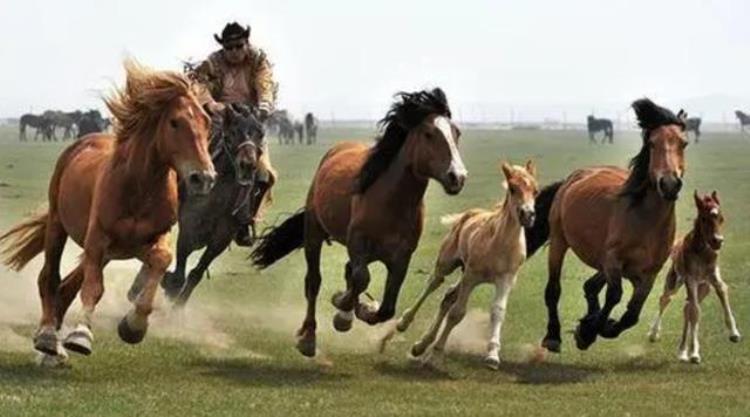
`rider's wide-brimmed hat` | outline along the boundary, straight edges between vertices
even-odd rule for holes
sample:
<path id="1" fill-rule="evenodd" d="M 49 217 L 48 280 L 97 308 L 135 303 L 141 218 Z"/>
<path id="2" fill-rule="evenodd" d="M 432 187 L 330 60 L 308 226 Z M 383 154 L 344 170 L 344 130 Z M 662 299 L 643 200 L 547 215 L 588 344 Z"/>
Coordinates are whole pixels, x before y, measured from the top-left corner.
<path id="1" fill-rule="evenodd" d="M 214 38 L 218 43 L 223 45 L 227 43 L 232 41 L 248 39 L 249 38 L 251 29 L 250 26 L 243 26 L 236 22 L 232 22 L 225 25 L 221 33 L 221 37 L 214 33 Z"/>

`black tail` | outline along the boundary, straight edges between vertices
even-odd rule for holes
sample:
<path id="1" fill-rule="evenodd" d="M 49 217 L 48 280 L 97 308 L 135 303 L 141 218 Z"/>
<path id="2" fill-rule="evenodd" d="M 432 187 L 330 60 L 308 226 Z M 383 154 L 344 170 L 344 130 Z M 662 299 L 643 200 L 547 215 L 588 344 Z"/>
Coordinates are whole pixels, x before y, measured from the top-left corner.
<path id="1" fill-rule="evenodd" d="M 259 243 L 251 253 L 250 257 L 254 266 L 260 269 L 264 269 L 276 262 L 295 250 L 301 248 L 304 243 L 304 227 L 305 211 L 301 210 L 280 224 L 273 227 L 259 238 Z"/>
<path id="2" fill-rule="evenodd" d="M 549 238 L 550 229 L 549 226 L 549 214 L 552 204 L 557 193 L 564 181 L 558 181 L 543 188 L 535 200 L 535 209 L 536 219 L 532 228 L 525 228 L 526 249 L 528 259 L 541 247 L 546 243 Z"/>

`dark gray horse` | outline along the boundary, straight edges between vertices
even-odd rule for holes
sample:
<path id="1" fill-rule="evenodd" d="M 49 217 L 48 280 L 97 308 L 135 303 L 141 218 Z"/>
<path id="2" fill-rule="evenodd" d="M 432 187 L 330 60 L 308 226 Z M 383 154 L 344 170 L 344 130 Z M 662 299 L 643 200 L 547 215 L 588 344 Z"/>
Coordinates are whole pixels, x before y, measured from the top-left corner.
<path id="1" fill-rule="evenodd" d="M 36 140 L 41 133 L 43 140 L 51 139 L 50 132 L 53 127 L 52 121 L 48 118 L 42 115 L 24 114 L 20 117 L 19 124 L 19 141 L 27 141 L 26 130 L 29 127 L 35 128 L 35 133 L 34 140 Z"/>
<path id="2" fill-rule="evenodd" d="M 176 265 L 175 270 L 167 274 L 162 282 L 166 295 L 174 300 L 176 305 L 180 306 L 185 304 L 213 260 L 221 254 L 229 245 L 241 226 L 235 214 L 240 210 L 254 210 L 261 202 L 255 184 L 256 163 L 262 151 L 265 131 L 254 110 L 248 106 L 233 104 L 225 107 L 223 111 L 213 114 L 212 135 L 210 147 L 213 163 L 218 174 L 216 183 L 208 196 L 188 196 L 180 190 L 179 225 Z M 187 259 L 191 253 L 206 247 L 197 266 L 190 271 L 186 280 L 185 273 Z"/>
<path id="3" fill-rule="evenodd" d="M 746 125 L 750 125 L 750 115 L 747 114 L 739 110 L 738 109 L 735 113 L 735 114 L 738 119 L 740 123 L 741 130 L 744 134 L 744 129 Z"/>
<path id="4" fill-rule="evenodd" d="M 304 138 L 305 134 L 304 129 L 304 125 L 302 122 L 296 121 L 294 124 L 294 131 L 296 132 L 298 139 L 298 141 L 300 145 L 304 143 Z"/>
<path id="5" fill-rule="evenodd" d="M 607 139 L 611 145 L 613 142 L 613 124 L 611 120 L 602 118 L 603 119 L 597 119 L 592 115 L 587 116 L 587 126 L 590 142 L 596 144 L 595 134 L 599 131 L 604 131 L 604 136 L 601 143 L 605 143 Z"/>
<path id="6" fill-rule="evenodd" d="M 306 115 L 304 120 L 307 143 L 309 145 L 317 143 L 317 138 L 318 122 L 312 113 L 308 112 Z"/>
<path id="7" fill-rule="evenodd" d="M 701 135 L 700 127 L 702 122 L 701 118 L 697 117 L 689 118 L 685 121 L 686 128 L 685 130 L 687 135 L 692 131 L 695 136 L 694 143 L 699 143 L 699 139 Z"/>
<path id="8" fill-rule="evenodd" d="M 90 110 L 81 115 L 77 124 L 78 126 L 78 132 L 77 137 L 79 138 L 88 134 L 93 133 L 97 133 L 105 131 L 105 119 L 103 118 L 98 110 Z"/>

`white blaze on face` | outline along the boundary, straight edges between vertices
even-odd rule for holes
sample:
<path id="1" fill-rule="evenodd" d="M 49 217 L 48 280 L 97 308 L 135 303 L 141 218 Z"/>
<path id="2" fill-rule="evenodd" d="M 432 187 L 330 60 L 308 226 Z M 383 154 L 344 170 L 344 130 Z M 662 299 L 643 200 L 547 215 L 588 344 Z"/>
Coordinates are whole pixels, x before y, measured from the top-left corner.
<path id="1" fill-rule="evenodd" d="M 448 170 L 453 172 L 458 176 L 467 176 L 467 171 L 464 165 L 461 157 L 456 145 L 452 127 L 449 119 L 444 116 L 439 116 L 434 119 L 434 126 L 441 131 L 448 144 L 451 154 L 451 165 Z"/>

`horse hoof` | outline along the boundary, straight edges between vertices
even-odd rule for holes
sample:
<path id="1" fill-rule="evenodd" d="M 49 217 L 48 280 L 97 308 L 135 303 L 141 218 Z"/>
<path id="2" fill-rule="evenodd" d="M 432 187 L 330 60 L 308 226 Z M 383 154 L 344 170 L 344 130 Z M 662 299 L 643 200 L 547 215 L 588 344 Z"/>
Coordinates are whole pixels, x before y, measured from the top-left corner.
<path id="1" fill-rule="evenodd" d="M 608 319 L 605 323 L 599 330 L 598 335 L 604 338 L 611 339 L 616 338 L 619 334 L 617 327 L 617 322 L 613 319 Z"/>
<path id="2" fill-rule="evenodd" d="M 550 352 L 556 353 L 560 353 L 561 351 L 561 341 L 556 339 L 551 339 L 545 338 L 542 342 L 542 346 Z"/>
<path id="3" fill-rule="evenodd" d="M 732 334 L 731 336 L 730 334 L 729 340 L 734 343 L 739 343 L 741 340 L 741 335 L 739 334 Z"/>
<path id="4" fill-rule="evenodd" d="M 345 292 L 343 291 L 337 291 L 332 297 L 331 302 L 335 308 L 336 307 L 339 310 L 344 310 L 342 300 L 345 296 Z"/>
<path id="5" fill-rule="evenodd" d="M 141 342 L 145 336 L 147 329 L 147 325 L 139 329 L 131 326 L 128 319 L 128 316 L 124 316 L 119 323 L 117 328 L 120 339 L 125 342 L 131 344 L 136 344 Z"/>
<path id="6" fill-rule="evenodd" d="M 161 286 L 164 291 L 165 296 L 171 300 L 178 296 L 180 293 L 184 283 L 184 278 L 180 277 L 176 274 L 172 272 L 167 272 L 161 282 Z"/>
<path id="7" fill-rule="evenodd" d="M 34 349 L 42 353 L 47 355 L 54 356 L 58 355 L 58 349 L 59 343 L 56 332 L 53 330 L 48 329 L 40 330 L 34 338 Z"/>
<path id="8" fill-rule="evenodd" d="M 422 343 L 418 342 L 414 344 L 410 350 L 410 353 L 412 357 L 417 358 L 421 357 L 425 352 L 426 350 L 426 346 L 423 346 Z"/>
<path id="9" fill-rule="evenodd" d="M 376 324 L 380 322 L 378 315 L 379 303 L 375 301 L 365 303 L 359 303 L 355 308 L 355 314 L 358 319 L 367 323 L 371 325 Z"/>
<path id="10" fill-rule="evenodd" d="M 92 353 L 92 349 L 93 335 L 90 329 L 86 326 L 80 323 L 72 332 L 67 335 L 63 344 L 63 347 L 68 350 L 87 356 Z"/>
<path id="11" fill-rule="evenodd" d="M 693 364 L 700 364 L 701 362 L 701 357 L 698 355 L 694 355 L 690 357 L 689 361 Z"/>
<path id="12" fill-rule="evenodd" d="M 648 337 L 648 340 L 652 343 L 654 343 L 658 341 L 660 337 L 661 336 L 657 333 L 650 333 Z"/>
<path id="13" fill-rule="evenodd" d="M 484 365 L 488 368 L 492 370 L 498 370 L 500 365 L 500 361 L 499 358 L 492 356 L 488 356 L 484 358 Z"/>
<path id="14" fill-rule="evenodd" d="M 315 337 L 310 338 L 308 337 L 299 337 L 296 344 L 297 349 L 303 356 L 311 358 L 316 355 L 316 342 Z"/>
<path id="15" fill-rule="evenodd" d="M 69 356 L 65 350 L 60 346 L 56 354 L 52 355 L 44 353 L 39 353 L 37 359 L 37 365 L 44 368 L 56 368 L 65 367 L 68 363 Z"/>
<path id="16" fill-rule="evenodd" d="M 574 334 L 576 345 L 579 350 L 587 350 L 594 342 L 596 338 L 596 333 L 584 333 L 581 326 L 578 326 L 575 331 Z"/>
<path id="17" fill-rule="evenodd" d="M 350 311 L 347 312 L 339 310 L 334 316 L 333 323 L 334 328 L 339 332 L 348 332 L 352 328 L 353 322 L 353 313 Z"/>
<path id="18" fill-rule="evenodd" d="M 689 358 L 687 352 L 680 352 L 678 355 L 678 360 L 681 362 L 685 363 L 689 362 L 690 359 Z"/>
<path id="19" fill-rule="evenodd" d="M 411 321 L 412 320 L 407 320 L 403 317 L 398 320 L 396 327 L 396 330 L 400 333 L 402 333 L 406 331 L 410 325 Z"/>

